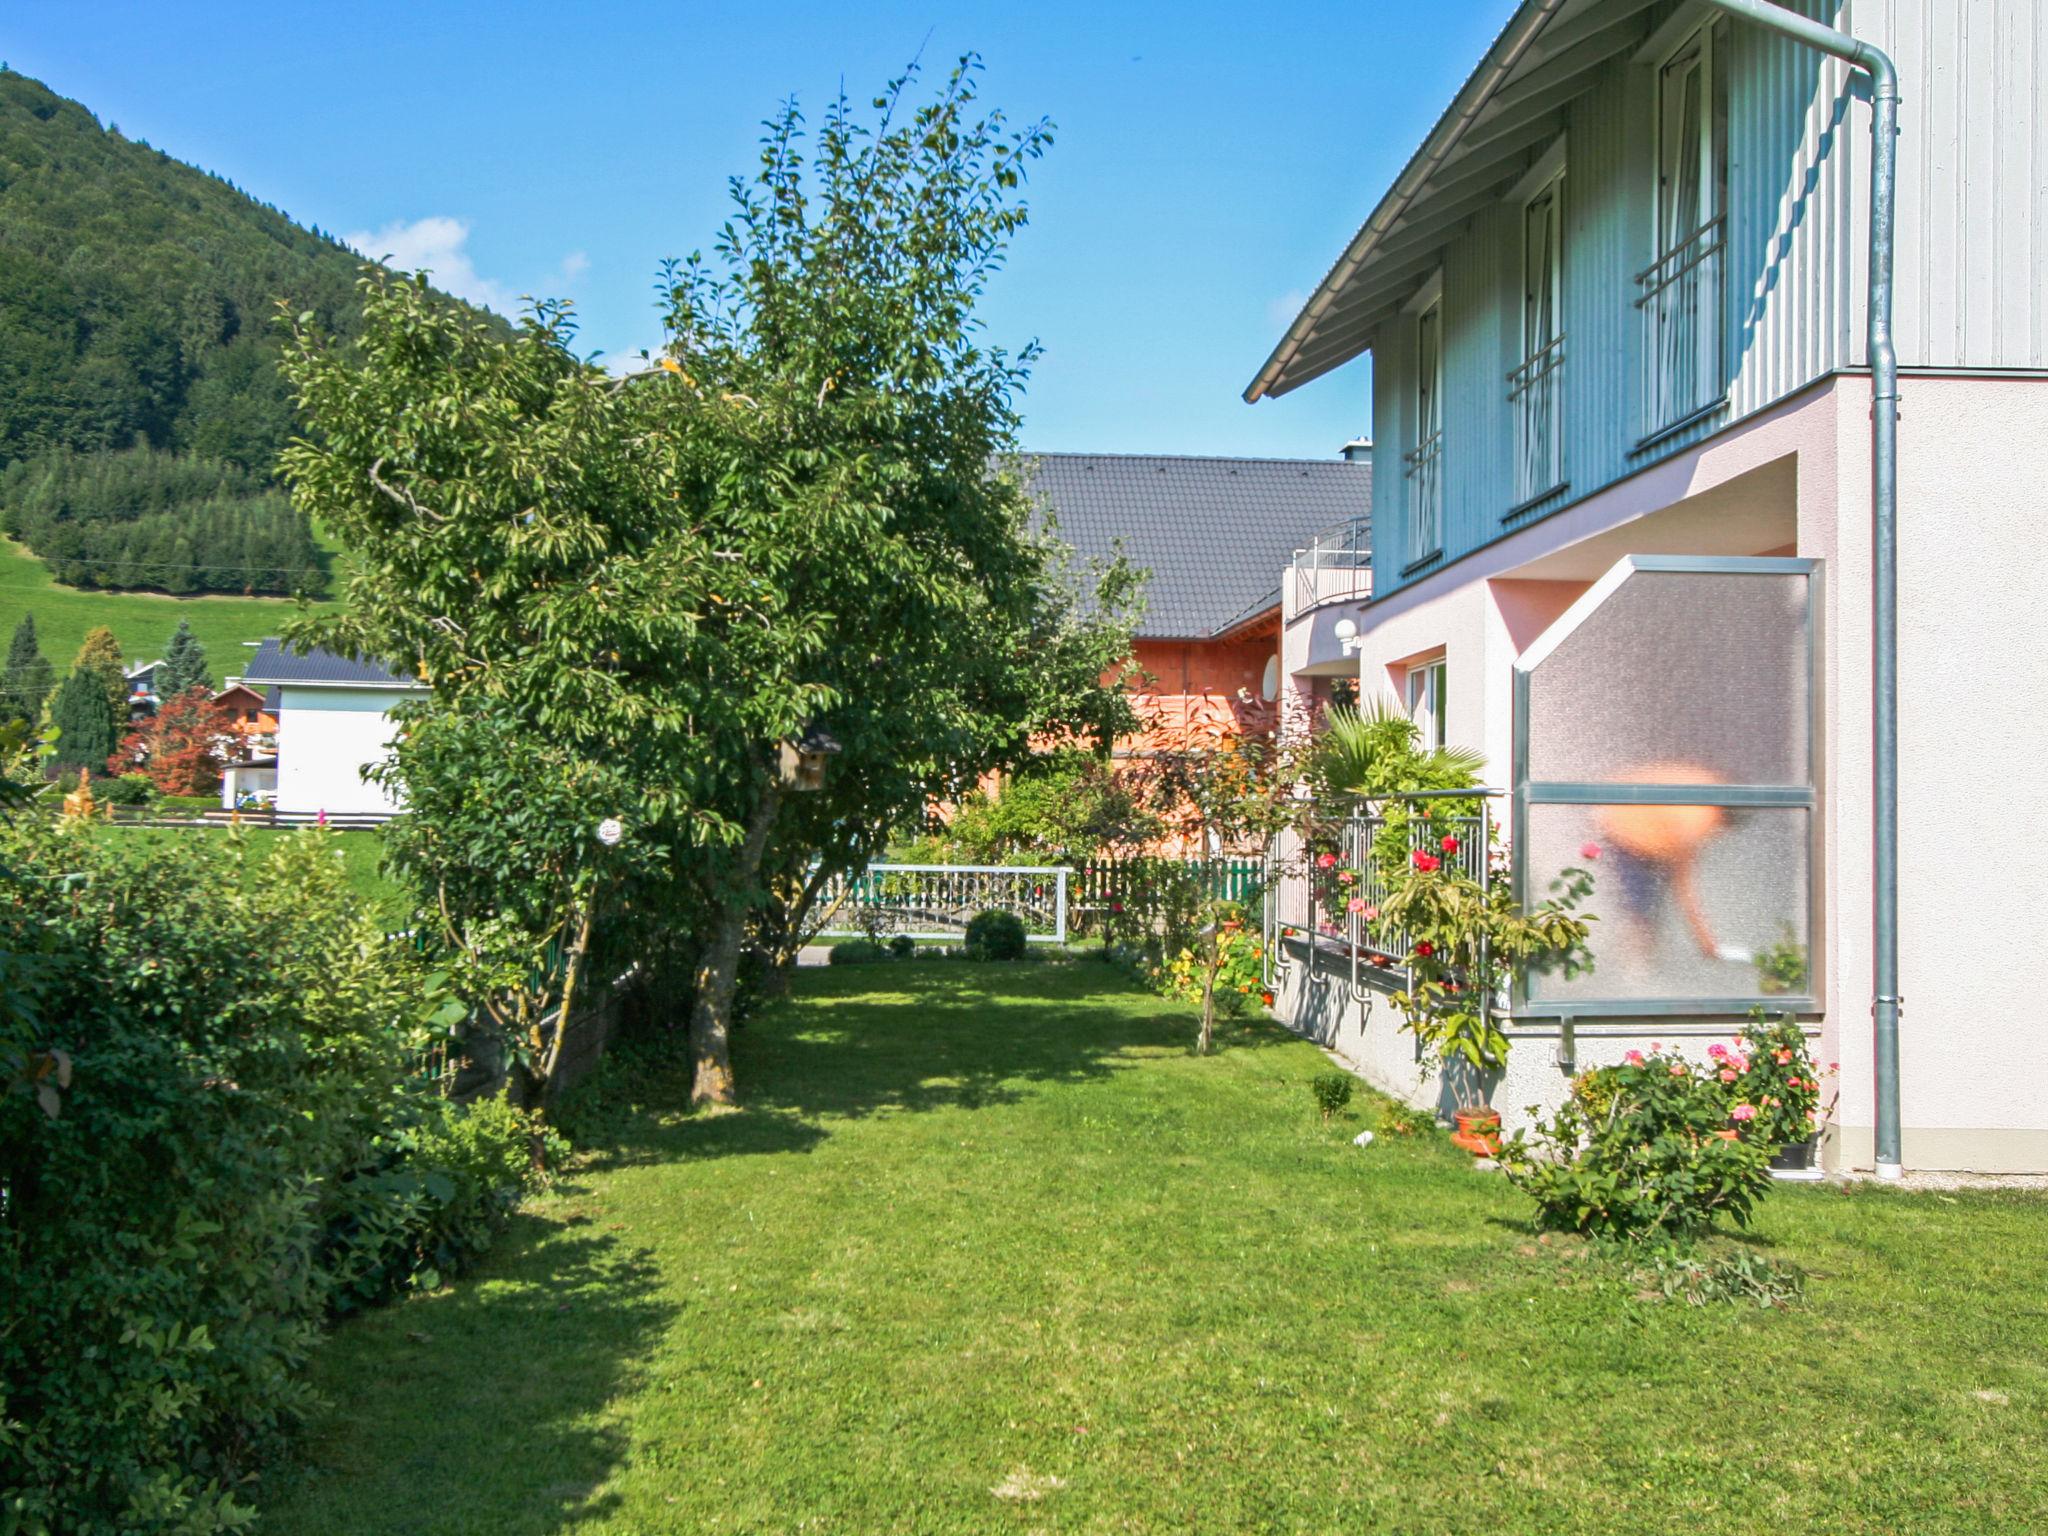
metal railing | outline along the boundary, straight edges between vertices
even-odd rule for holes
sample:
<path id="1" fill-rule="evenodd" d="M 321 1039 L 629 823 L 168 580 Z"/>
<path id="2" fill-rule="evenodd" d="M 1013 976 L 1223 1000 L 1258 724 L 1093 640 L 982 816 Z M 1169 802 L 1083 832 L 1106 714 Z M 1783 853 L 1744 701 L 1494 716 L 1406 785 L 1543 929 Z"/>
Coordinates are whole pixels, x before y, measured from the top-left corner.
<path id="1" fill-rule="evenodd" d="M 1508 399 L 1515 415 L 1517 436 L 1515 498 L 1517 505 L 1527 503 L 1558 487 L 1564 479 L 1561 426 L 1562 384 L 1565 336 L 1561 333 L 1538 348 L 1506 376 Z"/>
<path id="2" fill-rule="evenodd" d="M 1300 612 L 1323 602 L 1355 598 L 1370 591 L 1372 554 L 1370 516 L 1362 514 L 1317 532 L 1306 545 L 1295 550 L 1290 564 L 1296 584 L 1295 612 Z"/>
<path id="3" fill-rule="evenodd" d="M 1313 975 L 1320 962 L 1345 976 L 1351 997 L 1362 1002 L 1374 991 L 1405 990 L 1412 982 L 1410 935 L 1376 916 L 1391 889 L 1391 874 L 1423 850 L 1482 886 L 1488 881 L 1494 823 L 1490 802 L 1505 793 L 1492 788 L 1417 792 L 1353 805 L 1305 833 L 1290 830 L 1268 847 L 1266 878 L 1271 894 L 1265 905 L 1264 983 L 1277 987 L 1291 963 L 1290 939 Z M 1475 812 L 1452 813 L 1460 803 L 1477 803 Z M 1457 839 L 1454 851 L 1443 848 L 1446 836 Z"/>
<path id="4" fill-rule="evenodd" d="M 1646 435 L 1654 435 L 1716 404 L 1724 390 L 1721 353 L 1722 259 L 1725 243 L 1725 219 L 1717 215 L 1675 243 L 1634 278 L 1641 291 L 1635 302 L 1643 316 L 1643 394 Z"/>
<path id="5" fill-rule="evenodd" d="M 1410 522 L 1409 563 L 1440 553 L 1442 546 L 1442 499 L 1441 468 L 1443 433 L 1440 427 L 1428 435 L 1413 449 L 1403 454 L 1403 469 L 1407 481 Z"/>
<path id="6" fill-rule="evenodd" d="M 960 938 L 974 915 L 986 910 L 1010 911 L 1024 923 L 1030 942 L 1065 944 L 1068 934 L 1070 883 L 1075 872 L 1070 866 L 982 866 L 874 863 L 858 875 L 833 877 L 821 892 L 816 905 L 835 914 L 838 925 L 821 930 L 820 937 L 894 936 L 939 940 Z"/>

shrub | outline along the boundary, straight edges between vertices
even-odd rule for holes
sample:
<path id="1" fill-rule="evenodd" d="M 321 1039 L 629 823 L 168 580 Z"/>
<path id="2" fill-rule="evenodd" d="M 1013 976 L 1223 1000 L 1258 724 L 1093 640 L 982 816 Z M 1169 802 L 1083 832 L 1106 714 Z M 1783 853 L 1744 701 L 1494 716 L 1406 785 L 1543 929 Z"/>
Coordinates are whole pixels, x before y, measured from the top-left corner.
<path id="1" fill-rule="evenodd" d="M 0 1032 L 69 1067 L 49 1105 L 21 1093 L 0 1097 L 0 1529 L 198 1536 L 247 1524 L 241 1489 L 311 1400 L 296 1374 L 331 1306 L 477 1242 L 505 1205 L 527 1139 L 507 1135 L 503 1109 L 458 1111 L 426 1099 L 413 1063 L 448 1006 L 408 945 L 386 942 L 346 888 L 329 834 L 309 833 L 260 848 L 241 836 L 140 842 L 28 817 L 0 828 L 0 961 Z M 421 1195 L 394 1218 L 377 1179 L 415 1179 Z"/>
<path id="2" fill-rule="evenodd" d="M 1675 1055 L 1631 1052 L 1623 1064 L 1590 1070 L 1574 1081 L 1571 1095 L 1552 1119 L 1536 1124 L 1534 1144 L 1519 1131 L 1502 1150 L 1501 1161 L 1511 1181 L 1536 1201 L 1542 1224 L 1622 1240 L 1694 1239 L 1722 1215 L 1746 1226 L 1755 1203 L 1769 1187 L 1768 1165 L 1779 1144 L 1755 1134 L 1747 1078 L 1731 1064 L 1696 1067 Z"/>
<path id="3" fill-rule="evenodd" d="M 965 934 L 966 948 L 970 958 L 1000 961 L 1008 961 L 1022 959 L 1027 950 L 1027 934 L 1022 920 L 1012 913 L 992 909 L 979 912 L 968 923 Z"/>
<path id="4" fill-rule="evenodd" d="M 889 940 L 887 946 L 889 953 L 897 959 L 910 959 L 915 957 L 917 946 L 916 941 L 907 935 L 897 935 Z"/>
<path id="5" fill-rule="evenodd" d="M 139 772 L 129 772 L 103 782 L 97 789 L 98 797 L 105 802 L 122 806 L 142 806 L 151 804 L 157 797 L 156 787 L 146 774 Z"/>
<path id="6" fill-rule="evenodd" d="M 843 941 L 835 944 L 828 951 L 828 963 L 835 966 L 847 965 L 875 964 L 888 961 L 891 957 L 890 950 L 884 944 L 872 939 L 863 938 Z"/>
<path id="7" fill-rule="evenodd" d="M 1334 1114 L 1349 1104 L 1355 1089 L 1355 1080 L 1351 1074 L 1335 1070 L 1318 1073 L 1310 1082 L 1311 1092 L 1324 1122 L 1328 1122 Z"/>
<path id="8" fill-rule="evenodd" d="M 1242 1013 L 1255 1001 L 1263 1001 L 1268 995 L 1263 979 L 1263 939 L 1259 934 L 1241 927 L 1223 927 L 1216 936 L 1218 968 L 1214 984 L 1214 1000 L 1219 1011 L 1232 1017 Z M 1199 936 L 1159 969 L 1159 990 L 1165 995 L 1189 1002 L 1201 1001 L 1206 962 Z"/>

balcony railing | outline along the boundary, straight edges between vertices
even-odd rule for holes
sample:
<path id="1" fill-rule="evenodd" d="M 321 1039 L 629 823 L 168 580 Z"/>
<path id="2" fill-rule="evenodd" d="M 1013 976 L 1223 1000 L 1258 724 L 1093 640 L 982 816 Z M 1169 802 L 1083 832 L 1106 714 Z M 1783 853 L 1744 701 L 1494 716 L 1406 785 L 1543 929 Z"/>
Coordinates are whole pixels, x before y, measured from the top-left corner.
<path id="1" fill-rule="evenodd" d="M 1318 531 L 1306 545 L 1294 551 L 1291 564 L 1295 582 L 1294 612 L 1302 612 L 1328 601 L 1356 599 L 1370 591 L 1371 553 L 1371 525 L 1369 516 L 1361 515 Z"/>
<path id="2" fill-rule="evenodd" d="M 1407 480 L 1410 536 L 1408 558 L 1411 564 L 1442 552 L 1442 500 L 1441 465 L 1443 433 L 1440 427 L 1403 455 L 1404 472 Z"/>
<path id="3" fill-rule="evenodd" d="M 1508 398 L 1515 415 L 1517 440 L 1515 501 L 1519 508 L 1558 488 L 1564 481 L 1561 422 L 1564 334 L 1560 334 L 1541 346 L 1506 376 Z"/>
<path id="4" fill-rule="evenodd" d="M 1717 404 L 1724 392 L 1721 351 L 1722 261 L 1725 242 L 1725 219 L 1717 216 L 1681 239 L 1635 277 L 1641 292 L 1635 301 L 1643 316 L 1645 436 L 1654 436 Z"/>

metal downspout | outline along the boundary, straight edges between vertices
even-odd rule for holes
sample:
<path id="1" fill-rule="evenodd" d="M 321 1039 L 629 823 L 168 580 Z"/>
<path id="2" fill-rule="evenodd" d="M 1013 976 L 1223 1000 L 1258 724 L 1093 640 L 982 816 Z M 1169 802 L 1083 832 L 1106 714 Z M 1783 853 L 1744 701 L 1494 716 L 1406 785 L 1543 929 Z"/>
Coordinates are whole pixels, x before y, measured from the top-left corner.
<path id="1" fill-rule="evenodd" d="M 1898 373 L 1892 334 L 1898 80 L 1893 60 L 1873 45 L 1765 0 L 1706 0 L 1710 6 L 1843 60 L 1868 75 L 1873 96 L 1866 350 L 1872 373 L 1873 652 L 1873 779 L 1875 1167 L 1879 1178 L 1898 1178 L 1902 1172 L 1898 1053 L 1899 1019 L 1897 913 L 1897 619 L 1896 525 Z"/>

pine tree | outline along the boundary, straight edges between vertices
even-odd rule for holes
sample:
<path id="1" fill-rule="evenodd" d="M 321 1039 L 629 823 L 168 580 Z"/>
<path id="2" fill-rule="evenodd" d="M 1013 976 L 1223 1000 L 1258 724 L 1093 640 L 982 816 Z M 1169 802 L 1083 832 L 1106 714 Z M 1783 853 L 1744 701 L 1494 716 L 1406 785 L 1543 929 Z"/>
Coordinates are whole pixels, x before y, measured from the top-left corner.
<path id="1" fill-rule="evenodd" d="M 188 620 L 182 618 L 168 644 L 163 659 L 157 671 L 155 691 L 160 699 L 168 700 L 195 687 L 210 687 L 210 673 L 203 645 L 192 635 Z"/>
<path id="2" fill-rule="evenodd" d="M 33 725 L 38 721 L 43 704 L 56 685 L 54 669 L 41 652 L 33 614 L 27 614 L 13 632 L 4 671 L 0 676 L 0 720 L 21 719 Z"/>
<path id="3" fill-rule="evenodd" d="M 118 743 L 116 717 L 100 676 L 81 665 L 69 674 L 58 691 L 51 713 L 59 732 L 53 760 L 60 769 L 84 767 L 101 774 Z"/>
<path id="4" fill-rule="evenodd" d="M 128 712 L 129 687 L 124 672 L 124 658 L 117 639 L 107 626 L 98 626 L 88 633 L 74 661 L 74 672 L 84 672 L 100 680 L 112 718 L 125 723 Z"/>

